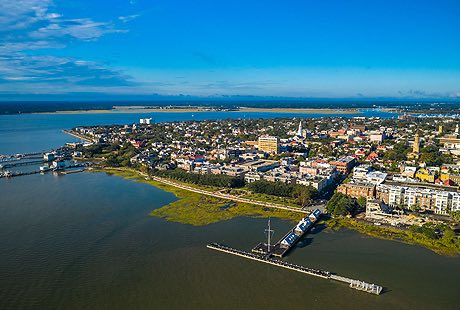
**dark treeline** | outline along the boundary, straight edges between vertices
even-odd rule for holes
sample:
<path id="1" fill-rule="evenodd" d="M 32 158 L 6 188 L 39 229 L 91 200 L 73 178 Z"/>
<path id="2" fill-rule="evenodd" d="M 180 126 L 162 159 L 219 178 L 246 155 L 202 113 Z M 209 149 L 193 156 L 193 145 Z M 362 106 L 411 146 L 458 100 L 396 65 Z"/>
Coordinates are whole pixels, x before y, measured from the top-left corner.
<path id="1" fill-rule="evenodd" d="M 326 208 L 329 213 L 334 216 L 339 216 L 354 215 L 360 206 L 356 200 L 348 196 L 338 192 L 335 192 L 331 199 L 328 202 Z"/>
<path id="2" fill-rule="evenodd" d="M 93 94 L 89 97 L 81 96 L 76 97 L 70 96 L 37 95 L 11 96 L 10 101 L 5 97 L 0 97 L 0 114 L 9 114 L 64 111 L 94 110 L 111 109 L 113 105 L 122 106 L 129 106 L 133 105 L 140 106 L 200 106 L 230 108 L 236 108 L 242 106 L 247 107 L 272 108 L 374 108 L 376 103 L 380 107 L 395 108 L 405 107 L 405 110 L 412 112 L 418 111 L 435 112 L 451 112 L 460 106 L 460 101 L 456 99 L 440 99 L 435 101 L 443 100 L 443 104 L 433 104 L 432 100 L 417 99 L 416 105 L 413 100 L 368 98 L 356 99 L 307 98 L 242 96 L 228 96 L 224 98 L 201 98 L 190 96 L 164 96 L 158 95 L 136 96 L 121 95 L 113 96 L 107 95 L 97 98 Z"/>
<path id="3" fill-rule="evenodd" d="M 244 186 L 244 180 L 242 179 L 225 175 L 205 174 L 201 174 L 189 173 L 180 169 L 175 169 L 173 170 L 158 171 L 154 173 L 156 176 L 174 179 L 179 181 L 202 185 L 221 187 L 235 188 Z"/>
<path id="4" fill-rule="evenodd" d="M 317 198 L 318 194 L 317 190 L 311 186 L 307 186 L 296 184 L 288 184 L 281 182 L 272 182 L 264 180 L 260 180 L 248 184 L 248 188 L 254 193 L 258 193 L 283 197 L 291 197 L 297 199 L 300 205 L 304 206 L 308 204 L 311 200 Z"/>

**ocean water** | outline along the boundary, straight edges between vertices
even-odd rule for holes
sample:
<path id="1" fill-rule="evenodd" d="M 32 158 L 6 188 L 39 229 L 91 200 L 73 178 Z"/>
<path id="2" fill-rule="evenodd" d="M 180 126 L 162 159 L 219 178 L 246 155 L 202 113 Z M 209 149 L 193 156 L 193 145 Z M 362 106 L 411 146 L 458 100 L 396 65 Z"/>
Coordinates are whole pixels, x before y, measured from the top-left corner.
<path id="1" fill-rule="evenodd" d="M 0 180 L 0 309 L 293 309 L 297 308 L 320 309 L 459 309 L 458 280 L 460 273 L 460 262 L 458 258 L 443 257 L 421 247 L 367 237 L 348 230 L 332 231 L 317 228 L 288 255 L 287 261 L 325 270 L 385 286 L 387 292 L 378 296 L 350 289 L 346 285 L 263 264 L 207 249 L 206 243 L 218 242 L 248 251 L 264 238 L 265 219 L 240 218 L 200 227 L 169 222 L 162 219 L 148 216 L 148 212 L 176 200 L 175 196 L 151 186 L 100 173 L 81 173 L 63 176 L 48 174 Z M 294 223 L 272 219 L 276 239 L 281 237 Z"/>
<path id="2" fill-rule="evenodd" d="M 233 118 L 235 119 L 240 118 L 312 118 L 336 116 L 342 116 L 339 114 L 312 114 L 260 112 L 199 112 L 195 113 L 187 112 L 155 112 L 151 113 L 111 113 L 89 114 L 82 113 L 72 114 L 34 114 L 0 115 L 0 154 L 11 154 L 31 152 L 44 151 L 61 146 L 67 142 L 73 142 L 78 140 L 63 133 L 62 130 L 80 126 L 123 124 L 138 123 L 140 118 L 152 117 L 157 122 L 163 122 L 193 120 L 213 120 Z M 398 114 L 377 110 L 365 110 L 361 113 L 355 114 L 343 114 L 344 117 L 365 116 L 370 116 L 386 118 L 395 117 Z"/>
<path id="3" fill-rule="evenodd" d="M 331 231 L 317 227 L 285 259 L 292 262 L 337 273 L 341 275 L 379 284 L 385 287 L 385 293 L 377 296 L 350 289 L 346 285 L 251 261 L 207 249 L 206 243 L 218 242 L 248 251 L 264 238 L 265 219 L 240 218 L 200 227 L 175 223 L 149 216 L 150 211 L 176 200 L 174 195 L 148 185 L 105 174 L 88 172 L 62 176 L 56 174 L 36 175 L 0 180 L 0 309 L 284 309 L 306 308 L 313 309 L 457 309 L 459 304 L 458 281 L 460 274 L 460 258 L 441 256 L 421 247 L 367 237 L 349 230 Z M 0 117 L 0 154 L 45 150 L 73 140 L 61 130 L 81 125 L 133 123 L 148 115 L 116 114 L 92 114 L 58 115 L 32 114 Z M 229 118 L 224 112 L 201 113 L 158 113 L 153 116 L 159 121 Z M 276 239 L 281 237 L 294 223 L 272 218 Z M 258 114 L 250 117 L 268 117 L 272 115 Z"/>

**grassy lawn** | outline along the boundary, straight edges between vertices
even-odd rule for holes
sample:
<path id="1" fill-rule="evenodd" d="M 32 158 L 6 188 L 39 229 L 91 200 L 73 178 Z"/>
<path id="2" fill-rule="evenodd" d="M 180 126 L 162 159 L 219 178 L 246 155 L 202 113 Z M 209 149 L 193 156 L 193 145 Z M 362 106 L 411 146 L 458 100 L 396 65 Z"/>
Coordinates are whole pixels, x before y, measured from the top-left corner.
<path id="1" fill-rule="evenodd" d="M 267 202 L 280 204 L 292 207 L 300 208 L 300 204 L 299 206 L 294 199 L 290 198 L 283 197 L 279 197 L 271 195 L 256 193 L 253 193 L 242 196 L 244 198 L 255 200 L 263 202 Z"/>

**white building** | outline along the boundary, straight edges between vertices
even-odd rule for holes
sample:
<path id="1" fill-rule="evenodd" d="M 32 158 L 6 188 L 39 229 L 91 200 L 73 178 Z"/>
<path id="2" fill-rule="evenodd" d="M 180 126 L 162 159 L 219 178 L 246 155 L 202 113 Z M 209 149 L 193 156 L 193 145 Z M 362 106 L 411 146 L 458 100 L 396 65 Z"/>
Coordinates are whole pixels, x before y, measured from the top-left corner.
<path id="1" fill-rule="evenodd" d="M 145 124 L 149 125 L 153 123 L 152 120 L 154 119 L 150 118 L 144 118 L 146 119 L 141 118 L 139 122 L 141 123 L 139 124 Z"/>
<path id="2" fill-rule="evenodd" d="M 370 165 L 361 165 L 353 168 L 353 178 L 356 179 L 362 179 L 366 178 L 366 176 L 372 169 Z"/>
<path id="3" fill-rule="evenodd" d="M 451 194 L 450 192 L 442 191 L 436 191 L 435 198 L 436 209 L 435 212 L 441 214 L 446 214 L 451 204 Z"/>
<path id="4" fill-rule="evenodd" d="M 372 171 L 367 174 L 365 179 L 366 179 L 367 182 L 377 185 L 383 183 L 385 180 L 388 174 L 383 172 L 376 171 Z"/>
<path id="5" fill-rule="evenodd" d="M 451 194 L 451 210 L 454 211 L 460 211 L 460 194 L 455 192 L 454 192 L 452 193 Z"/>
<path id="6" fill-rule="evenodd" d="M 389 188 L 389 195 L 388 204 L 391 206 L 397 206 L 401 204 L 403 200 L 404 193 L 405 187 L 393 186 Z"/>

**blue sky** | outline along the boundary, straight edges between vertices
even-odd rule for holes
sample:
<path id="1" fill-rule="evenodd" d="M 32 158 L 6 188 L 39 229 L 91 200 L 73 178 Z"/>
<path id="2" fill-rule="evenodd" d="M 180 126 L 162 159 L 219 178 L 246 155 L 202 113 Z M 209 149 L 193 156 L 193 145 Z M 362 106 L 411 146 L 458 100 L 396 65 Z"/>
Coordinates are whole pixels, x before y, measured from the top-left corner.
<path id="1" fill-rule="evenodd" d="M 83 0 L 0 0 L 0 99 L 13 94 L 38 95 L 119 94 L 136 96 L 153 94 L 213 97 L 232 95 L 338 98 L 383 97 L 412 98 L 460 98 L 460 0 L 419 1 L 392 0 L 380 1 L 335 0 L 313 1 L 308 0 L 264 1 L 211 1 Z"/>

